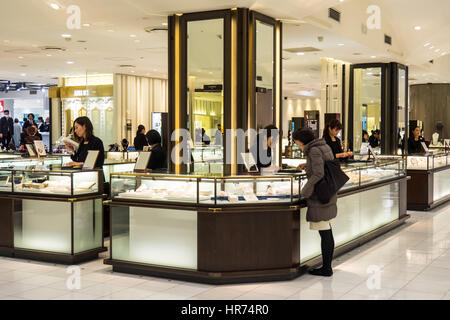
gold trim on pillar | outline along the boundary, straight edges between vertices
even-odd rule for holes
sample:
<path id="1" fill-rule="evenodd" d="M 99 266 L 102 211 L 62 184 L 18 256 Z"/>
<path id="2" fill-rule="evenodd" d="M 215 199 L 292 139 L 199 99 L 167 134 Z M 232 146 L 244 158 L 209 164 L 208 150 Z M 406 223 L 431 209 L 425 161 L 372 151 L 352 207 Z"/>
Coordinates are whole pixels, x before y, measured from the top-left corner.
<path id="1" fill-rule="evenodd" d="M 276 119 L 276 126 L 279 130 L 280 134 L 279 135 L 279 144 L 278 163 L 277 165 L 281 167 L 282 159 L 282 109 L 282 98 L 281 87 L 282 83 L 281 78 L 281 71 L 282 55 L 281 48 L 282 26 L 280 21 L 276 21 L 276 36 L 275 43 L 276 49 L 275 47 L 276 52 L 275 59 L 275 79 L 276 83 L 275 90 L 276 90 L 275 97 Z"/>
<path id="2" fill-rule="evenodd" d="M 175 109 L 174 107 L 175 115 L 175 128 L 176 132 L 175 139 L 175 174 L 181 174 L 180 155 L 180 150 L 179 146 L 180 140 L 180 136 L 178 131 L 181 127 L 181 118 L 180 109 L 181 111 L 180 102 L 180 77 L 181 73 L 180 68 L 180 43 L 181 39 L 180 32 L 180 15 L 176 15 L 174 20 L 175 26 L 175 37 L 174 41 L 175 45 L 175 79 L 174 78 L 175 86 Z"/>
<path id="3" fill-rule="evenodd" d="M 231 92 L 231 126 L 232 132 L 236 132 L 237 126 L 237 53 L 237 37 L 238 39 L 237 31 L 237 27 L 238 19 L 237 10 L 232 10 L 231 27 Z M 233 133 L 231 141 L 231 145 L 229 149 L 231 152 L 231 175 L 237 175 L 237 143 L 235 135 Z"/>

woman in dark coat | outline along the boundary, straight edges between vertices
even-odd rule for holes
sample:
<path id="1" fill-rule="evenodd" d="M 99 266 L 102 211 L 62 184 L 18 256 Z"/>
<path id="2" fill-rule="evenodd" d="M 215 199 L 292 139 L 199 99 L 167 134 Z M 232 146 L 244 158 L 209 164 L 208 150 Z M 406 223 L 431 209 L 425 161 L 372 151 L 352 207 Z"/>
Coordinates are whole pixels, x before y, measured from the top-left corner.
<path id="1" fill-rule="evenodd" d="M 293 137 L 294 141 L 305 154 L 307 158 L 307 163 L 301 166 L 306 168 L 306 173 L 308 180 L 304 187 L 301 190 L 301 198 L 307 200 L 307 214 L 306 219 L 310 224 L 310 229 L 314 230 L 318 230 L 321 238 L 321 245 L 323 264 L 321 268 L 310 270 L 310 274 L 321 276 L 330 276 L 333 274 L 332 267 L 332 261 L 334 249 L 334 240 L 330 221 L 336 217 L 337 213 L 337 195 L 333 196 L 328 203 L 322 204 L 314 193 L 315 184 L 321 180 L 324 176 L 324 167 L 325 161 L 334 160 L 335 158 L 331 149 L 323 139 L 314 139 L 314 133 L 308 128 L 302 128 L 293 133 Z"/>
<path id="2" fill-rule="evenodd" d="M 145 146 L 148 146 L 148 142 L 145 133 L 145 128 L 143 125 L 139 125 L 137 131 L 136 137 L 134 139 L 134 146 L 136 151 L 142 151 Z"/>

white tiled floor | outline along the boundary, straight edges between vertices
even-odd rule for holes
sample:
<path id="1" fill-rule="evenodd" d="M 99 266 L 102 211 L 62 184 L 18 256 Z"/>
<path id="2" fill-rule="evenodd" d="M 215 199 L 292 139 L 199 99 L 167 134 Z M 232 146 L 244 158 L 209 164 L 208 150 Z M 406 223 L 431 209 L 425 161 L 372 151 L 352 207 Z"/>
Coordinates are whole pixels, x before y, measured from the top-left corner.
<path id="1" fill-rule="evenodd" d="M 77 290 L 68 290 L 66 282 L 69 276 L 66 272 L 67 266 L 40 262 L 6 258 L 0 257 L 0 300 L 23 299 L 113 300 L 120 299 L 136 299 L 140 300 L 175 299 L 211 300 L 216 299 L 236 300 L 247 299 L 251 300 L 282 299 L 296 300 L 301 299 L 421 299 L 450 299 L 450 204 L 428 212 L 409 212 L 411 217 L 406 224 L 334 260 L 334 275 L 330 279 L 305 275 L 291 281 L 227 285 L 219 286 L 191 283 L 152 277 L 113 273 L 110 266 L 104 265 L 102 259 L 81 264 L 81 288 Z M 368 272 L 368 268 L 380 268 L 379 288 L 370 289 L 368 284 L 377 284 L 373 273 Z M 104 252 L 102 258 L 108 255 Z"/>

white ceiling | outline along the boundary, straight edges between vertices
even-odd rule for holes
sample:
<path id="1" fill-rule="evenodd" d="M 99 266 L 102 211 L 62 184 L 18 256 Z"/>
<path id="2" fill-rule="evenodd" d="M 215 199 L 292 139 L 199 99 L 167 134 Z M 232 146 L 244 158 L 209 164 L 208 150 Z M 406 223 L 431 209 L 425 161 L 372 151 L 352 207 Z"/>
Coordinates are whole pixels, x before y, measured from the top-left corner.
<path id="1" fill-rule="evenodd" d="M 20 0 L 8 1 L 2 0 L 0 14 L 0 78 L 14 81 L 57 82 L 53 78 L 69 75 L 79 75 L 96 72 L 103 73 L 115 72 L 167 78 L 167 31 L 148 33 L 143 30 L 147 27 L 163 27 L 168 15 L 180 12 L 189 12 L 238 7 L 249 7 L 284 21 L 283 48 L 313 46 L 323 51 L 302 56 L 284 52 L 284 89 L 288 92 L 318 88 L 320 80 L 320 57 L 329 57 L 350 62 L 390 61 L 397 56 L 388 54 L 374 45 L 362 44 L 349 35 L 336 33 L 311 23 L 307 18 L 332 6 L 343 9 L 361 0 L 346 0 L 342 3 L 338 0 L 261 0 L 257 1 L 201 0 L 178 1 L 169 0 Z M 418 78 L 417 82 L 450 81 L 450 74 L 441 74 L 426 61 L 448 58 L 440 56 L 444 52 L 450 52 L 450 0 L 377 0 L 377 4 L 382 8 L 382 19 L 389 22 L 395 32 L 395 40 L 399 43 L 404 54 L 402 61 L 410 65 L 410 77 Z M 69 30 L 66 26 L 67 15 L 66 8 L 72 4 L 77 4 L 81 9 L 82 24 L 89 23 L 90 27 L 84 27 L 80 30 Z M 54 46 L 66 48 L 64 52 L 54 52 L 48 57 L 42 46 Z M 57 2 L 61 7 L 60 11 L 52 9 L 48 4 Z M 60 36 L 66 33 L 73 35 L 70 42 Z M 136 68 L 119 68 L 118 65 L 134 65 Z M 316 39 L 319 35 L 325 37 L 321 43 Z M 433 50 L 423 47 L 428 41 Z M 415 24 L 423 28 L 419 31 L 414 30 Z M 289 82 L 299 82 L 289 86 Z M 69 66 L 68 61 L 75 62 Z M 372 59 L 372 54 L 378 58 Z"/>

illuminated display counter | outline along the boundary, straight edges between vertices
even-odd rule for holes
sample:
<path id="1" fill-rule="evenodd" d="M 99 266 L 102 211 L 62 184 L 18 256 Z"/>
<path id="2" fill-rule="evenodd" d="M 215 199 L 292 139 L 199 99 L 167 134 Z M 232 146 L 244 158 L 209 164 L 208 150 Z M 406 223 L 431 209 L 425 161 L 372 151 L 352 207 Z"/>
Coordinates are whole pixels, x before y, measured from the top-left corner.
<path id="1" fill-rule="evenodd" d="M 106 250 L 103 244 L 103 179 L 100 170 L 87 171 L 43 169 L 30 169 L 29 162 L 27 168 L 16 167 L 12 169 L 4 168 L 0 169 L 0 204 L 2 208 L 0 216 L 0 254 L 14 257 L 72 264 L 91 259 L 98 258 L 98 253 Z"/>
<path id="2" fill-rule="evenodd" d="M 320 239 L 317 231 L 309 230 L 309 225 L 306 221 L 306 208 L 298 205 L 299 192 L 307 180 L 304 174 L 288 174 L 269 176 L 191 176 L 121 173 L 111 175 L 111 231 L 111 246 L 110 257 L 104 262 L 113 266 L 113 271 L 152 275 L 208 283 L 225 283 L 291 279 L 302 273 L 305 266 L 311 266 L 320 262 Z M 338 195 L 338 217 L 332 221 L 336 244 L 336 253 L 340 254 L 397 226 L 406 220 L 406 177 L 404 159 L 390 161 L 381 161 L 376 164 L 355 164 L 344 169 L 351 178 Z"/>

